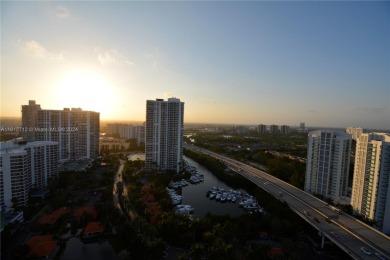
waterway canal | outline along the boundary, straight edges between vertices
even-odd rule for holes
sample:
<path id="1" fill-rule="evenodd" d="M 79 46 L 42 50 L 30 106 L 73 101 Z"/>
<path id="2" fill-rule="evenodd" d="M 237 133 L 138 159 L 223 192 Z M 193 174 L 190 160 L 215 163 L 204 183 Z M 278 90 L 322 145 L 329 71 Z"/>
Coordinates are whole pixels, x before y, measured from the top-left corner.
<path id="1" fill-rule="evenodd" d="M 204 182 L 197 184 L 191 184 L 188 186 L 181 188 L 183 197 L 182 204 L 187 204 L 191 205 L 194 209 L 194 216 L 200 218 L 205 216 L 208 212 L 212 214 L 219 215 L 229 215 L 235 217 L 240 215 L 245 211 L 239 207 L 238 203 L 224 202 L 224 203 L 214 200 L 210 200 L 206 195 L 207 191 L 211 189 L 213 186 L 227 190 L 233 189 L 220 181 L 206 168 L 195 161 L 185 156 L 184 155 L 184 159 L 197 168 L 197 170 L 204 174 Z M 145 160 L 145 153 L 135 153 L 128 156 L 129 160 Z M 242 190 L 238 191 L 246 192 Z"/>
<path id="2" fill-rule="evenodd" d="M 241 215 L 245 211 L 239 207 L 238 203 L 224 202 L 224 203 L 214 200 L 210 200 L 206 195 L 207 191 L 211 189 L 214 186 L 228 190 L 233 189 L 220 181 L 206 168 L 195 161 L 187 157 L 184 157 L 190 164 L 196 167 L 198 171 L 202 172 L 204 175 L 204 182 L 197 184 L 192 184 L 188 186 L 182 188 L 182 195 L 183 197 L 182 204 L 190 204 L 194 209 L 194 216 L 201 218 L 205 216 L 208 212 L 212 214 L 219 215 L 229 215 L 235 217 Z M 242 190 L 238 191 L 246 192 Z"/>

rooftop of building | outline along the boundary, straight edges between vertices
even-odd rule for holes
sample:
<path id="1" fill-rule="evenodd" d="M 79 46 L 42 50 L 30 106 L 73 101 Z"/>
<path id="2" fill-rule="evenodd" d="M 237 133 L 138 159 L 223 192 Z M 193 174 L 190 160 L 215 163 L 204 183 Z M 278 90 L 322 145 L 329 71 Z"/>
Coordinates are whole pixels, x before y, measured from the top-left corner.
<path id="1" fill-rule="evenodd" d="M 67 171 L 73 171 L 80 172 L 85 171 L 91 167 L 92 167 L 94 160 L 95 159 L 78 159 L 74 160 L 69 160 L 61 162 L 59 166 L 59 170 L 60 172 Z"/>
<path id="2" fill-rule="evenodd" d="M 101 221 L 94 221 L 96 222 L 92 222 L 88 223 L 83 232 L 83 234 L 100 233 L 102 233 L 103 232 L 105 228 Z"/>
<path id="3" fill-rule="evenodd" d="M 98 214 L 94 206 L 86 206 L 88 207 L 83 207 L 77 208 L 74 212 L 75 218 L 76 216 L 79 220 L 83 214 L 87 214 L 91 215 L 94 220 L 96 218 Z"/>
<path id="4" fill-rule="evenodd" d="M 57 210 L 56 210 L 48 214 L 42 216 L 37 220 L 38 224 L 54 224 L 59 218 L 65 214 L 70 213 L 71 211 L 70 209 L 66 208 L 62 208 Z"/>
<path id="5" fill-rule="evenodd" d="M 29 247 L 29 251 L 28 255 L 34 257 L 42 258 L 46 257 L 46 258 L 53 254 L 55 250 L 57 245 L 57 241 L 53 239 L 53 235 L 47 234 L 49 235 L 38 235 L 30 237 L 27 243 L 28 247 Z"/>
<path id="6" fill-rule="evenodd" d="M 50 145 L 54 145 L 58 144 L 58 142 L 50 141 L 38 141 L 28 142 L 24 140 L 21 138 L 17 138 L 9 141 L 1 142 L 0 143 L 0 152 L 9 153 L 18 153 L 22 152 L 26 148 L 41 146 Z"/>

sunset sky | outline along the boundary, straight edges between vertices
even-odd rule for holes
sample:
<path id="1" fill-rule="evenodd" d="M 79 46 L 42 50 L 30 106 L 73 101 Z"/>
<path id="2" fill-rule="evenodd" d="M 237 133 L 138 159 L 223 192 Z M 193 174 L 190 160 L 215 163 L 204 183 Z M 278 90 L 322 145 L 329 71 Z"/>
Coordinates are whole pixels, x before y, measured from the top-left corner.
<path id="1" fill-rule="evenodd" d="M 249 124 L 285 124 L 293 126 L 303 122 L 310 126 L 344 127 L 349 126 L 390 129 L 390 2 L 338 1 L 314 2 L 310 1 L 218 2 L 177 2 L 79 1 L 64 2 L 50 1 L 28 2 L 7 2 L 1 1 L 1 116 L 21 116 L 21 105 L 28 104 L 28 100 L 35 100 L 45 109 L 61 109 L 65 107 L 79 107 L 100 112 L 102 119 L 133 120 L 145 120 L 146 99 L 176 97 L 185 102 L 185 122 Z"/>

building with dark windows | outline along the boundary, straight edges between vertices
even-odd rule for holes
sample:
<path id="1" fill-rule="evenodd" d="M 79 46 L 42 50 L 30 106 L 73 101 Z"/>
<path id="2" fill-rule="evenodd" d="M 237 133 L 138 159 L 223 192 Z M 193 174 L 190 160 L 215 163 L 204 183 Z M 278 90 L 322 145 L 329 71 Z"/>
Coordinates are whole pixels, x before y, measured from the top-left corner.
<path id="1" fill-rule="evenodd" d="M 173 170 L 178 173 L 182 169 L 183 159 L 183 131 L 184 109 L 184 102 L 181 102 L 180 99 L 174 98 L 169 98 L 166 102 L 162 99 L 151 100 L 147 100 L 146 105 L 145 147 L 145 171 L 160 170 Z"/>
<path id="2" fill-rule="evenodd" d="M 40 109 L 41 111 L 41 107 L 38 103 L 37 105 L 35 100 L 29 100 L 29 104 L 27 105 L 22 105 L 22 130 L 21 134 L 24 140 L 29 141 L 35 141 L 36 139 L 36 135 L 35 130 L 37 119 L 37 114 Z"/>
<path id="3" fill-rule="evenodd" d="M 282 125 L 281 128 L 281 132 L 280 130 L 281 134 L 288 134 L 289 132 L 289 126 L 285 125 Z"/>
<path id="4" fill-rule="evenodd" d="M 275 133 L 279 133 L 279 129 L 278 125 L 270 125 L 270 133 L 277 134 Z"/>
<path id="5" fill-rule="evenodd" d="M 261 125 L 258 125 L 258 133 L 260 134 L 267 133 L 267 126 L 263 124 L 259 124 Z"/>
<path id="6" fill-rule="evenodd" d="M 30 134 L 34 137 L 36 141 L 51 141 L 58 142 L 58 157 L 61 162 L 70 160 L 85 159 L 92 159 L 98 156 L 99 150 L 100 115 L 98 112 L 88 111 L 84 111 L 80 108 L 65 108 L 62 110 L 53 110 L 41 109 L 40 106 L 35 104 L 35 101 L 30 101 L 28 105 L 22 106 L 22 121 Z M 34 114 L 35 120 L 30 119 L 32 114 Z M 34 113 L 30 111 L 35 111 Z"/>

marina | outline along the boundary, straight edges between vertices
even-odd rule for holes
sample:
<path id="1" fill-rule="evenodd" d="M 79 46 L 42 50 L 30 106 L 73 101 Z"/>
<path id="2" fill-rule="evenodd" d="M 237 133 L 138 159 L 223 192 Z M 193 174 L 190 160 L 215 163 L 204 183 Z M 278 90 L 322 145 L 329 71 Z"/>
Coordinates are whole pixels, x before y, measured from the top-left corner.
<path id="1" fill-rule="evenodd" d="M 216 215 L 228 215 L 235 217 L 247 212 L 263 212 L 263 210 L 253 196 L 246 193 L 246 191 L 239 189 L 233 189 L 216 178 L 209 170 L 188 157 L 184 157 L 187 164 L 187 170 L 192 174 L 189 180 L 182 179 L 182 180 L 170 183 L 166 190 L 175 206 L 174 211 L 179 214 L 191 215 L 199 218 L 203 217 L 208 213 Z"/>

